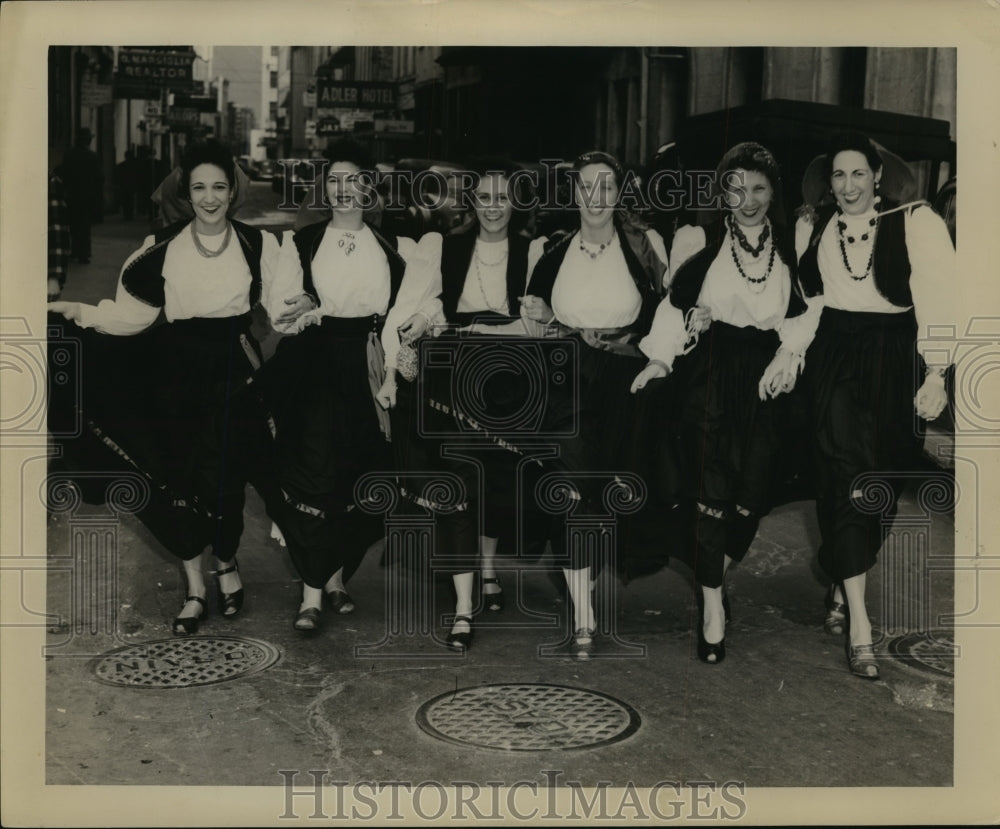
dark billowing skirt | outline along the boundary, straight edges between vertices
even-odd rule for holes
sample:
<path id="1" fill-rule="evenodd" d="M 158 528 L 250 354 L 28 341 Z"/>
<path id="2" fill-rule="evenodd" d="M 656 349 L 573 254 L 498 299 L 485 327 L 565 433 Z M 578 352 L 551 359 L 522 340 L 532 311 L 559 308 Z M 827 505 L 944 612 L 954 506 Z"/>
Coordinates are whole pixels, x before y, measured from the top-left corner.
<path id="1" fill-rule="evenodd" d="M 692 531 L 684 534 L 684 558 L 692 565 L 699 583 L 713 588 L 722 584 L 724 556 L 742 561 L 755 535 L 761 516 L 768 512 L 774 503 L 780 456 L 786 451 L 790 419 L 787 393 L 761 402 L 758 383 L 781 343 L 777 332 L 713 322 L 692 353 L 679 359 L 676 378 L 683 388 L 680 410 L 680 454 L 682 459 L 684 508 Z"/>
<path id="2" fill-rule="evenodd" d="M 307 585 L 321 589 L 332 574 L 343 567 L 347 578 L 356 569 L 368 547 L 383 534 L 384 518 L 364 511 L 357 504 L 355 488 L 362 475 L 379 470 L 391 475 L 391 459 L 387 437 L 382 433 L 369 379 L 369 339 L 374 333 L 374 317 L 348 318 L 323 317 L 322 323 L 283 339 L 265 369 L 268 398 L 275 419 L 278 477 L 285 503 L 281 524 L 292 561 Z"/>
<path id="3" fill-rule="evenodd" d="M 50 365 L 50 429 L 65 451 L 61 466 L 71 474 L 77 471 L 86 499 L 99 502 L 108 494 L 107 481 L 117 475 L 138 474 L 145 478 L 151 496 L 137 514 L 167 549 L 182 559 L 193 559 L 211 544 L 218 558 L 228 562 L 236 553 L 243 528 L 244 485 L 251 481 L 260 492 L 270 513 L 278 504 L 272 439 L 267 414 L 255 381 L 261 358 L 258 344 L 250 334 L 249 315 L 229 318 L 179 320 L 130 337 L 110 336 L 58 320 L 50 328 L 50 352 L 62 353 L 61 342 L 76 343 L 69 351 L 77 365 Z M 56 381 L 68 375 L 80 377 L 77 388 Z M 77 417 L 83 429 L 74 436 L 72 424 Z"/>
<path id="4" fill-rule="evenodd" d="M 483 335 L 473 336 L 448 332 L 435 339 L 426 338 L 420 342 L 420 375 L 415 381 L 398 380 L 397 405 L 392 414 L 393 451 L 402 492 L 413 510 L 437 512 L 435 567 L 441 573 L 458 573 L 478 569 L 479 536 L 498 538 L 499 555 L 536 557 L 543 549 L 549 520 L 532 506 L 534 483 L 543 470 L 531 443 L 543 423 L 546 375 L 539 368 L 533 342 L 525 338 Z M 441 477 L 459 481 L 463 497 L 444 506 L 423 495 Z"/>
<path id="5" fill-rule="evenodd" d="M 831 580 L 839 581 L 867 572 L 877 561 L 878 552 L 891 526 L 899 496 L 913 470 L 918 469 L 924 427 L 914 413 L 913 402 L 921 367 L 915 348 L 916 326 L 913 311 L 896 314 L 849 312 L 825 308 L 815 339 L 808 351 L 804 379 L 809 398 L 814 433 L 818 517 L 822 540 L 818 561 Z"/>
<path id="6" fill-rule="evenodd" d="M 679 377 L 685 382 L 680 417 L 683 440 L 682 447 L 686 477 L 683 494 L 703 504 L 728 510 L 737 505 L 759 515 L 771 508 L 774 461 L 781 449 L 783 433 L 787 420 L 784 394 L 761 402 L 758 391 L 759 381 L 781 344 L 777 332 L 714 322 L 702 336 L 696 349 L 686 358 Z"/>
<path id="7" fill-rule="evenodd" d="M 564 472 L 574 484 L 581 499 L 568 518 L 570 524 L 580 520 L 605 518 L 615 523 L 617 538 L 613 558 L 614 567 L 627 579 L 655 571 L 667 563 L 674 533 L 676 475 L 672 461 L 674 450 L 674 385 L 672 377 L 654 381 L 636 395 L 630 392 L 632 382 L 645 365 L 645 358 L 590 346 L 579 337 L 569 340 L 575 344 L 575 382 L 552 387 L 546 429 L 558 451 L 558 456 L 545 463 L 549 469 Z M 582 549 L 567 541 L 566 516 L 557 517 L 550 534 L 554 557 L 571 569 L 602 566 L 601 557 L 592 549 Z M 641 480 L 645 493 L 644 505 L 637 510 L 619 500 L 621 493 L 613 487 L 616 474 L 626 480 L 636 475 Z"/>

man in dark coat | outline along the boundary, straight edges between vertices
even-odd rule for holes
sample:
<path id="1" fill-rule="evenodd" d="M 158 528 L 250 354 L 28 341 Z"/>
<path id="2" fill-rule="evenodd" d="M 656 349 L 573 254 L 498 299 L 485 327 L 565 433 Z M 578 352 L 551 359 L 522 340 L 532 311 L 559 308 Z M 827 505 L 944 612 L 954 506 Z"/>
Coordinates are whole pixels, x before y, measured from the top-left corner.
<path id="1" fill-rule="evenodd" d="M 86 127 L 77 131 L 76 145 L 65 153 L 61 168 L 69 216 L 71 240 L 71 256 L 79 262 L 85 264 L 89 263 L 91 254 L 91 225 L 100 217 L 103 180 L 98 157 L 89 147 L 93 135 Z"/>

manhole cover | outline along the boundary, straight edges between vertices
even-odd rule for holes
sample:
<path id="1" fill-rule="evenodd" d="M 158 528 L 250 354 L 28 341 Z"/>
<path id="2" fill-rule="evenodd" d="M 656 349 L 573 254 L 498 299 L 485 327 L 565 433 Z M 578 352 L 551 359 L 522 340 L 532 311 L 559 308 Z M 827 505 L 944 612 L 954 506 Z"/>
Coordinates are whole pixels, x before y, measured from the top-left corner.
<path id="1" fill-rule="evenodd" d="M 425 703 L 417 712 L 417 722 L 423 730 L 432 736 L 452 743 L 509 751 L 542 751 L 554 749 L 592 748 L 620 741 L 630 736 L 639 728 L 641 721 L 638 713 L 627 704 L 599 692 L 550 684 L 505 684 L 474 687 L 445 693 Z"/>
<path id="2" fill-rule="evenodd" d="M 263 641 L 236 637 L 192 637 L 153 641 L 119 648 L 96 660 L 92 667 L 97 679 L 105 683 L 133 688 L 175 688 L 214 684 L 265 670 L 275 664 L 282 655 L 277 648 Z"/>
<path id="3" fill-rule="evenodd" d="M 910 665 L 933 673 L 950 677 L 954 677 L 954 664 L 957 652 L 952 631 L 936 630 L 924 633 L 911 633 L 890 640 L 886 648 L 893 657 Z"/>

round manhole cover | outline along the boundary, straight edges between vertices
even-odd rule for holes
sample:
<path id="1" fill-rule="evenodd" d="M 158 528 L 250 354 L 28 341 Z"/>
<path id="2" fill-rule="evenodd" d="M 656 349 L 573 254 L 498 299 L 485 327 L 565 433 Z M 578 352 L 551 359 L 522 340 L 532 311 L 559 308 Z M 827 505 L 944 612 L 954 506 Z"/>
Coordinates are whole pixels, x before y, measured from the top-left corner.
<path id="1" fill-rule="evenodd" d="M 929 632 L 907 634 L 890 640 L 887 646 L 888 652 L 895 658 L 914 667 L 949 677 L 954 677 L 954 664 L 957 652 L 952 631 L 933 630 Z"/>
<path id="2" fill-rule="evenodd" d="M 583 689 L 547 684 L 504 684 L 473 687 L 444 693 L 423 704 L 417 712 L 417 722 L 423 730 L 432 736 L 452 743 L 508 751 L 542 751 L 556 749 L 592 748 L 624 740 L 639 728 L 641 721 L 637 712 L 628 705 L 603 693 Z"/>
<path id="3" fill-rule="evenodd" d="M 259 640 L 237 637 L 192 637 L 153 641 L 119 648 L 94 661 L 93 670 L 98 680 L 113 685 L 134 688 L 175 688 L 214 684 L 268 669 L 279 660 L 281 653 L 275 646 Z"/>

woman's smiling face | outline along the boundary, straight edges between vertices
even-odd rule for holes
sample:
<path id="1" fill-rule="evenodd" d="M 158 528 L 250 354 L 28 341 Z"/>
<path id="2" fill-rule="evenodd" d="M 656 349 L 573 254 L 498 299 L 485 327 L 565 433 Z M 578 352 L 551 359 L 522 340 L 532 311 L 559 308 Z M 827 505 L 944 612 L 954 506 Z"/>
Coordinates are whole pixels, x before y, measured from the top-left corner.
<path id="1" fill-rule="evenodd" d="M 774 197 L 774 190 L 768 177 L 762 172 L 738 168 L 726 174 L 725 189 L 725 197 L 727 206 L 738 223 L 748 227 L 758 225 L 764 221 Z"/>
<path id="2" fill-rule="evenodd" d="M 611 167 L 603 163 L 586 164 L 580 169 L 575 186 L 576 202 L 580 209 L 581 223 L 595 229 L 605 226 L 612 221 L 619 196 L 619 184 Z"/>
<path id="3" fill-rule="evenodd" d="M 204 163 L 197 166 L 191 171 L 189 182 L 189 198 L 195 214 L 196 229 L 207 234 L 219 233 L 225 226 L 226 212 L 232 199 L 232 187 L 223 169 L 213 164 Z"/>
<path id="4" fill-rule="evenodd" d="M 844 213 L 851 215 L 859 215 L 869 211 L 874 204 L 876 185 L 881 177 L 881 170 L 874 173 L 864 153 L 852 150 L 838 152 L 834 158 L 831 167 L 831 188 L 838 205 Z"/>
<path id="5" fill-rule="evenodd" d="M 481 235 L 499 239 L 506 236 L 513 210 L 509 192 L 508 178 L 501 175 L 486 175 L 481 178 L 474 192 L 474 205 L 481 231 Z"/>
<path id="6" fill-rule="evenodd" d="M 334 161 L 327 170 L 326 179 L 326 191 L 328 199 L 335 213 L 348 213 L 361 212 L 366 205 L 365 200 L 368 194 L 361 177 L 361 168 L 349 161 Z"/>

